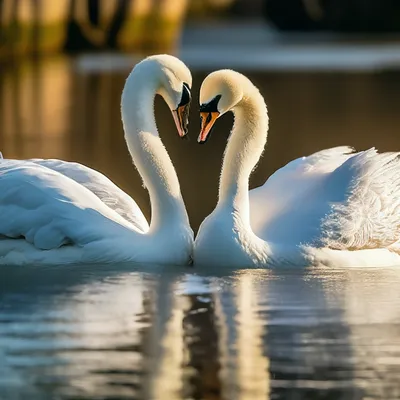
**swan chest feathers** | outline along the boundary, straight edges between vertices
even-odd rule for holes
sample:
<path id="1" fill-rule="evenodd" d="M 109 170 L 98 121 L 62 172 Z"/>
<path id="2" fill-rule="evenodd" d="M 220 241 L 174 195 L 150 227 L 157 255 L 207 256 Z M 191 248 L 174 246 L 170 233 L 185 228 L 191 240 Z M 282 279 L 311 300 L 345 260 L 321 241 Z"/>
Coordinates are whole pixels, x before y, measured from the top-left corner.
<path id="1" fill-rule="evenodd" d="M 218 210 L 218 206 L 217 209 L 205 219 L 200 227 L 194 246 L 194 257 L 195 265 L 211 265 L 224 267 L 245 268 L 279 267 L 296 266 L 305 266 L 310 265 L 310 257 L 305 248 L 301 246 L 291 245 L 284 245 L 265 242 L 254 234 L 238 212 L 230 210 Z"/>
<path id="2" fill-rule="evenodd" d="M 200 227 L 196 239 L 194 249 L 194 259 L 196 265 L 214 265 L 223 266 L 252 267 L 266 263 L 268 248 L 253 235 L 248 235 L 246 230 L 242 229 L 243 222 L 239 214 L 232 210 L 217 207 L 203 222 Z"/>

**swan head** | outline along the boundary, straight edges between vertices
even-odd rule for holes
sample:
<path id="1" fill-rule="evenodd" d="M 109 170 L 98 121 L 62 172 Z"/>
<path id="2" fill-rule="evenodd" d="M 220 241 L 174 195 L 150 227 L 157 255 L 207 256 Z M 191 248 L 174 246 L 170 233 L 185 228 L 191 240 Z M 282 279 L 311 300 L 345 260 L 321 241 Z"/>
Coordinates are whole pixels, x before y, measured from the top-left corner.
<path id="1" fill-rule="evenodd" d="M 184 63 L 176 57 L 166 54 L 149 56 L 134 67 L 133 73 L 139 81 L 148 87 L 153 87 L 156 93 L 163 97 L 171 111 L 180 137 L 186 136 L 188 132 L 188 121 L 191 99 L 191 95 L 192 77 L 190 71 Z"/>
<path id="2" fill-rule="evenodd" d="M 191 92 L 192 78 L 189 68 L 180 60 L 173 56 L 164 54 L 150 57 L 147 59 L 156 61 L 160 68 L 161 73 L 159 76 L 160 82 L 157 93 L 162 96 L 169 107 L 171 111 L 180 137 L 186 136 L 188 132 L 188 122 L 191 99 Z"/>
<path id="3" fill-rule="evenodd" d="M 210 136 L 213 127 L 217 119 L 226 112 L 231 111 L 240 103 L 243 98 L 243 88 L 250 83 L 247 78 L 240 73 L 230 70 L 219 70 L 208 75 L 203 82 L 200 89 L 200 108 L 201 130 L 198 139 L 199 144 L 205 143 Z"/>

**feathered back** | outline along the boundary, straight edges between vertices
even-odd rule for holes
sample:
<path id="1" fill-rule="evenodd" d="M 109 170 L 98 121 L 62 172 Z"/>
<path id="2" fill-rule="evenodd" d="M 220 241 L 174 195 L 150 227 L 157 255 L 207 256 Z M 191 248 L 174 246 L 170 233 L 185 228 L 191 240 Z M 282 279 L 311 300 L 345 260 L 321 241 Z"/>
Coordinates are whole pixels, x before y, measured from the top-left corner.
<path id="1" fill-rule="evenodd" d="M 351 154 L 353 149 L 346 147 L 338 147 L 321 151 L 310 156 L 294 160 L 271 176 L 263 186 L 250 192 L 251 210 L 251 221 L 254 232 L 266 241 L 303 244 L 341 250 L 356 250 L 376 248 L 384 248 L 394 245 L 400 236 L 400 153 L 386 153 L 380 154 L 373 148 L 366 151 Z M 288 223 L 292 227 L 288 231 Z"/>

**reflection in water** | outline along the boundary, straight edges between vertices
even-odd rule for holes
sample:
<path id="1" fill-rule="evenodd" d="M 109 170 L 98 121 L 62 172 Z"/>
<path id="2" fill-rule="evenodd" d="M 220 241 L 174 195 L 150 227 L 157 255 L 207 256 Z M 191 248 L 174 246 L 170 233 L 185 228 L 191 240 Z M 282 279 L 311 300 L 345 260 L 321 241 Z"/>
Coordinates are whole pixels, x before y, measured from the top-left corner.
<path id="1" fill-rule="evenodd" d="M 62 158 L 68 157 L 69 153 L 66 143 L 67 133 L 66 129 L 69 119 L 68 110 L 71 100 L 70 87 L 71 83 L 70 64 L 60 59 L 50 60 L 45 69 L 41 63 L 23 64 L 17 64 L 10 68 L 6 68 L 2 73 L 0 93 L 2 108 L 1 147 L 4 154 L 11 158 L 26 158 L 36 156 L 47 158 L 57 157 Z"/>
<path id="2" fill-rule="evenodd" d="M 63 294 L 56 300 L 58 304 L 57 311 L 63 314 L 63 327 L 58 334 L 53 331 L 53 335 L 51 347 L 56 350 L 58 367 L 52 366 L 52 375 L 64 381 L 63 385 L 70 387 L 82 394 L 101 393 L 106 396 L 121 396 L 135 394 L 140 388 L 139 377 L 143 367 L 143 357 L 139 352 L 131 350 L 140 347 L 142 342 L 141 331 L 146 329 L 146 324 L 141 317 L 144 313 L 144 305 L 147 288 L 143 286 L 140 276 L 136 274 L 122 274 L 122 275 L 88 285 L 77 286 L 72 289 L 73 293 L 66 298 Z M 69 330 L 65 330 L 65 318 L 68 322 Z M 58 324 L 53 322 L 53 328 Z"/>
<path id="3" fill-rule="evenodd" d="M 160 279 L 157 301 L 153 309 L 155 326 L 153 326 L 150 346 L 153 350 L 152 357 L 152 362 L 153 366 L 150 370 L 154 372 L 154 377 L 151 383 L 148 391 L 150 394 L 149 398 L 161 399 L 162 398 L 179 398 L 183 390 L 183 371 L 182 367 L 184 362 L 183 317 L 184 318 L 185 303 L 180 296 L 174 296 L 180 279 L 170 279 Z M 156 353 L 153 349 L 157 349 Z"/>
<path id="4" fill-rule="evenodd" d="M 228 356 L 224 363 L 226 382 L 230 384 L 224 394 L 226 399 L 261 399 L 268 398 L 270 385 L 269 378 L 269 358 L 265 356 L 262 341 L 265 323 L 259 317 L 260 287 L 259 282 L 261 278 L 266 284 L 268 272 L 243 271 L 236 276 L 236 280 L 233 290 L 232 295 L 224 299 L 225 313 L 234 315 L 223 317 L 224 311 L 220 310 L 222 320 L 234 322 L 229 328 L 221 325 L 222 329 L 232 341 L 224 344 L 230 346 L 224 351 Z M 268 291 L 268 285 L 264 285 L 263 291 Z M 235 371 L 230 371 L 233 367 Z"/>
<path id="5" fill-rule="evenodd" d="M 218 376 L 219 368 L 217 340 L 218 336 L 217 327 L 215 323 L 214 308 L 213 300 L 209 288 L 209 282 L 202 282 L 191 277 L 187 277 L 182 293 L 185 297 L 188 305 L 183 322 L 183 334 L 185 345 L 186 361 L 187 371 L 185 375 L 187 386 L 184 393 L 190 398 L 219 398 L 220 390 L 220 384 Z"/>
<path id="6" fill-rule="evenodd" d="M 382 271 L 378 270 L 369 273 L 365 271 L 346 271 L 342 277 L 337 278 L 339 286 L 344 280 L 343 295 L 345 306 L 344 318 L 348 321 L 351 332 L 349 340 L 353 356 L 352 362 L 359 366 L 353 378 L 356 385 L 366 391 L 371 398 L 386 398 L 395 399 L 400 398 L 400 385 L 398 379 L 400 372 L 400 311 L 395 305 L 400 301 L 400 296 L 397 283 L 399 282 L 399 271 L 394 269 Z M 327 282 L 327 289 L 332 291 L 331 282 Z"/>
<path id="7" fill-rule="evenodd" d="M 312 270 L 310 271 L 291 271 L 284 274 L 274 274 L 269 285 L 270 295 L 268 299 L 263 299 L 261 306 L 261 314 L 269 321 L 267 334 L 264 338 L 264 343 L 268 345 L 267 350 L 271 361 L 272 391 L 279 398 L 285 398 L 294 399 L 298 396 L 305 399 L 322 398 L 337 399 L 359 399 L 363 398 L 353 382 L 353 370 L 358 367 L 351 362 L 352 354 L 352 349 L 349 345 L 349 331 L 348 322 L 343 316 L 344 305 L 339 292 L 332 298 L 328 299 L 323 284 L 324 280 L 329 278 L 330 270 Z"/>
<path id="8" fill-rule="evenodd" d="M 0 320 L 0 393 L 3 398 L 13 398 L 22 393 L 30 398 L 62 398 L 215 399 L 395 399 L 400 395 L 399 375 L 400 371 L 400 298 L 398 291 L 400 272 L 396 270 L 310 270 L 240 271 L 216 276 L 190 274 L 187 270 L 123 266 L 99 267 L 34 268 L 30 270 L 2 269 Z"/>

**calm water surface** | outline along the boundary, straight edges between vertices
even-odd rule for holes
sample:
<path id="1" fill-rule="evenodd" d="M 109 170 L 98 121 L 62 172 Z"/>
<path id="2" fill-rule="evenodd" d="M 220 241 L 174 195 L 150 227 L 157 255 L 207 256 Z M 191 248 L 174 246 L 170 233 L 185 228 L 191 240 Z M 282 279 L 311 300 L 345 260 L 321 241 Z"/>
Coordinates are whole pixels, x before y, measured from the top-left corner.
<path id="1" fill-rule="evenodd" d="M 2 271 L 0 303 L 0 399 L 15 399 L 232 399 L 398 399 L 400 395 L 400 271 L 396 269 L 344 270 L 252 270 L 230 271 L 181 269 L 150 266 L 114 266 L 8 269 Z"/>
<path id="2" fill-rule="evenodd" d="M 0 269 L 0 399 L 333 399 L 400 399 L 400 269 L 302 270 L 223 270 L 124 265 L 95 266 L 11 268 Z M 128 71 L 98 72 L 79 69 L 74 60 L 55 58 L 39 63 L 20 64 L 0 71 L 0 150 L 9 158 L 48 157 L 80 161 L 103 172 L 134 197 L 149 217 L 148 197 L 132 164 L 124 144 L 119 114 L 120 93 Z M 360 149 L 375 146 L 382 150 L 399 150 L 400 105 L 400 75 L 396 73 L 366 74 L 267 74 L 252 72 L 250 76 L 266 96 L 270 110 L 271 130 L 267 151 L 251 182 L 252 187 L 261 184 L 271 172 L 293 158 L 330 146 L 349 144 Z M 192 224 L 195 229 L 216 202 L 217 184 L 222 153 L 233 117 L 224 115 L 207 146 L 196 145 L 199 124 L 195 105 L 191 117 L 190 142 L 179 141 L 169 110 L 157 99 L 156 110 L 160 132 L 177 170 Z M 199 85 L 208 72 L 193 69 L 195 104 Z"/>

